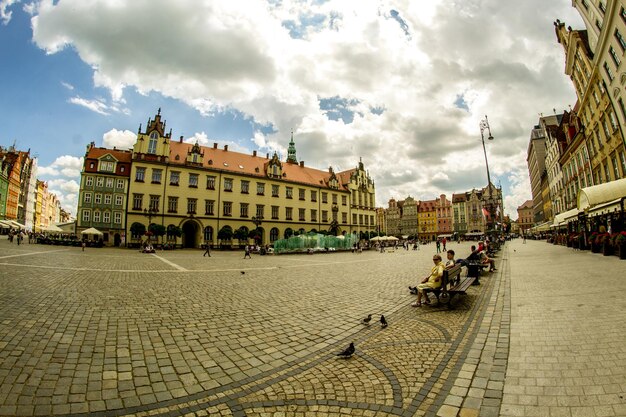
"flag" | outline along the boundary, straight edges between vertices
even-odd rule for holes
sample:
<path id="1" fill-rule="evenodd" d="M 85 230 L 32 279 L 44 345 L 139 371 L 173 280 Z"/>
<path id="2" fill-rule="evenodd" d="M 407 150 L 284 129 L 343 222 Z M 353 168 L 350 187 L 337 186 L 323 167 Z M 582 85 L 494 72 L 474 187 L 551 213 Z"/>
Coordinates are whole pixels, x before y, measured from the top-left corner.
<path id="1" fill-rule="evenodd" d="M 485 219 L 489 217 L 489 213 L 487 209 L 484 206 L 482 209 L 483 216 Z"/>

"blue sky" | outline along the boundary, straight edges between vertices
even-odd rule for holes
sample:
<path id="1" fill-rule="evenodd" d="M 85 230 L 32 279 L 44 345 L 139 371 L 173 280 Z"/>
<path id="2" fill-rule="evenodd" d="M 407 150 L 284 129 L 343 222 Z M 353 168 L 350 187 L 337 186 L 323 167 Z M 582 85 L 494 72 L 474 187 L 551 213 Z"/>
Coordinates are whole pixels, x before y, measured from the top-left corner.
<path id="1" fill-rule="evenodd" d="M 340 170 L 352 168 L 361 157 L 377 184 L 377 204 L 384 207 L 390 197 L 428 199 L 485 186 L 486 178 L 478 122 L 488 113 L 495 139 L 488 147 L 491 177 L 505 189 L 505 211 L 511 213 L 530 196 L 525 156 L 529 135 L 540 114 L 566 108 L 575 102 L 574 90 L 563 72 L 563 51 L 555 39 L 552 21 L 557 18 L 579 28 L 581 22 L 568 0 L 517 2 L 515 8 L 496 0 L 468 0 L 456 6 L 442 0 L 423 2 L 385 1 L 368 3 L 333 0 L 286 0 L 249 3 L 181 0 L 177 2 L 138 0 L 131 2 L 63 0 L 59 1 L 0 0 L 0 123 L 0 144 L 31 150 L 39 159 L 40 178 L 48 181 L 66 209 L 75 212 L 81 158 L 87 144 L 130 146 L 139 127 L 160 108 L 174 134 L 202 144 L 227 143 L 235 150 L 285 153 L 292 129 L 299 156 L 310 166 Z"/>

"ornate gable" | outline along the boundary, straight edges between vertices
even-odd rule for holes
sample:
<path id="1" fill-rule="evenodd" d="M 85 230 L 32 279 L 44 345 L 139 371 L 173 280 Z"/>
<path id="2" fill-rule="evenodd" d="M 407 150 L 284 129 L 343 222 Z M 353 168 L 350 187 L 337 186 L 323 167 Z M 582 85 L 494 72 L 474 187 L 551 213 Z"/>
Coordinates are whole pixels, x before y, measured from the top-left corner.
<path id="1" fill-rule="evenodd" d="M 198 166 L 202 166 L 203 161 L 204 153 L 199 145 L 197 141 L 187 153 L 187 155 L 185 163 L 188 165 Z"/>
<path id="2" fill-rule="evenodd" d="M 282 178 L 283 174 L 283 167 L 281 162 L 276 152 L 274 152 L 273 156 L 270 161 L 266 163 L 265 168 L 266 175 L 271 178 Z"/>

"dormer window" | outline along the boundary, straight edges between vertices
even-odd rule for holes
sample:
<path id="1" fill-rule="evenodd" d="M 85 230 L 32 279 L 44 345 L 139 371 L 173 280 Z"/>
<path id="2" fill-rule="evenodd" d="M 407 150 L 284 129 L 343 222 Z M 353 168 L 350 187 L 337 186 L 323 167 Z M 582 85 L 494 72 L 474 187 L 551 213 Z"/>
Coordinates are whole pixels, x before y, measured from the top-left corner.
<path id="1" fill-rule="evenodd" d="M 148 149 L 147 153 L 152 154 L 156 154 L 156 150 L 158 137 L 158 133 L 153 131 L 150 135 L 150 137 L 148 145 Z"/>

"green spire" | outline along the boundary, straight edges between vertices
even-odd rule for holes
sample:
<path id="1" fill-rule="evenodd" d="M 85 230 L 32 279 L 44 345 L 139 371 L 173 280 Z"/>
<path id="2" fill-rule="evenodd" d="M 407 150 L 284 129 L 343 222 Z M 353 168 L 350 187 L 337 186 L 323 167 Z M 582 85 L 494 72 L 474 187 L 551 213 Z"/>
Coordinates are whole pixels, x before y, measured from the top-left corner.
<path id="1" fill-rule="evenodd" d="M 291 140 L 289 144 L 287 162 L 297 164 L 298 162 L 296 157 L 296 153 L 295 144 L 293 138 L 293 131 L 291 131 Z"/>

